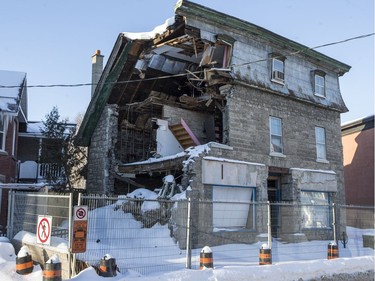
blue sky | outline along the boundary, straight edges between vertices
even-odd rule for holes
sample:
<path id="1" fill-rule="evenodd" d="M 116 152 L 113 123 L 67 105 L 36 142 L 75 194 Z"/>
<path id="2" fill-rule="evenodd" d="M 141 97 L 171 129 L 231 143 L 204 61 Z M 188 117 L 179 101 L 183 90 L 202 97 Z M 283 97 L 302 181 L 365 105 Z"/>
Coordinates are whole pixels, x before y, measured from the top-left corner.
<path id="1" fill-rule="evenodd" d="M 5 0 L 1 2 L 0 17 L 0 69 L 26 72 L 29 85 L 74 84 L 91 82 L 91 55 L 99 48 L 107 61 L 115 41 L 120 32 L 140 32 L 151 31 L 156 26 L 164 23 L 166 19 L 173 16 L 176 0 L 139 0 L 135 1 L 117 0 L 104 1 L 94 0 L 66 0 L 62 1 L 40 0 Z M 250 22 L 305 45 L 311 47 L 338 41 L 374 32 L 374 0 L 317 0 L 313 1 L 301 0 L 230 0 L 192 0 L 192 1 Z M 340 78 L 341 91 L 349 111 L 341 116 L 343 123 L 366 116 L 374 114 L 374 36 L 323 48 L 316 50 L 353 67 L 351 71 Z M 29 108 L 28 116 L 30 121 L 42 121 L 54 106 L 58 107 L 61 117 L 74 121 L 77 115 L 85 112 L 90 98 L 91 86 L 75 87 L 28 88 Z"/>

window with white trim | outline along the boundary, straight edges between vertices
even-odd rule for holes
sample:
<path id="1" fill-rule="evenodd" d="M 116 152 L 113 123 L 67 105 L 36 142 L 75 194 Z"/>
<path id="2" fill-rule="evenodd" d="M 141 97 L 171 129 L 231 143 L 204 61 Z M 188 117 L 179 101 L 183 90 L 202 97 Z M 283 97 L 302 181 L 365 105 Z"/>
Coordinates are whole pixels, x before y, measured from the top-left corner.
<path id="1" fill-rule="evenodd" d="M 13 128 L 12 143 L 12 156 L 15 156 L 16 148 L 17 138 L 16 140 L 17 134 L 17 123 L 14 119 L 13 124 Z"/>
<path id="2" fill-rule="evenodd" d="M 325 160 L 327 159 L 326 154 L 326 136 L 325 129 L 321 127 L 315 127 L 316 146 L 317 160 Z"/>
<path id="3" fill-rule="evenodd" d="M 272 61 L 272 69 L 271 80 L 276 82 L 283 83 L 284 83 L 285 76 L 284 67 L 284 60 L 281 58 L 273 58 Z"/>
<path id="4" fill-rule="evenodd" d="M 4 117 L 1 113 L 0 116 L 0 150 L 4 151 L 5 149 L 5 123 L 4 125 L 5 119 Z"/>
<path id="5" fill-rule="evenodd" d="M 302 219 L 302 228 L 331 228 L 330 221 L 330 206 L 329 208 L 330 197 L 328 192 L 312 191 L 308 191 L 304 190 L 306 191 L 301 191 Z"/>
<path id="6" fill-rule="evenodd" d="M 282 154 L 284 153 L 283 149 L 282 130 L 282 122 L 281 118 L 273 117 L 272 116 L 269 118 L 270 136 L 270 152 L 273 153 Z"/>
<path id="7" fill-rule="evenodd" d="M 325 97 L 325 77 L 324 75 L 315 73 L 314 78 L 314 89 L 315 95 L 323 97 Z"/>

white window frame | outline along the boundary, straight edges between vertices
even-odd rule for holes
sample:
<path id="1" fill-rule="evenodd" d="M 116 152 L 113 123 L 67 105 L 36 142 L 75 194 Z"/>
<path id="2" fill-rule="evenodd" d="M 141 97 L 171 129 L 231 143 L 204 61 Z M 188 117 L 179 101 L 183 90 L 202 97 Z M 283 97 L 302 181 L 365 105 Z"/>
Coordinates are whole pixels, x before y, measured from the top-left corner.
<path id="1" fill-rule="evenodd" d="M 275 156 L 285 156 L 284 154 L 283 135 L 283 128 L 282 119 L 277 117 L 271 116 L 269 118 L 270 142 L 270 155 Z M 280 145 L 281 151 L 275 151 L 274 143 L 273 140 L 275 140 L 278 139 L 280 143 Z M 274 127 L 272 126 L 273 122 L 274 121 L 278 121 L 280 125 L 280 131 L 276 131 Z M 277 144 L 275 143 L 275 145 L 279 145 Z"/>
<path id="2" fill-rule="evenodd" d="M 272 68 L 271 77 L 271 81 L 279 83 L 284 84 L 285 78 L 285 63 L 283 59 L 277 58 L 273 58 L 272 61 Z"/>
<path id="3" fill-rule="evenodd" d="M 0 114 L 0 151 L 5 151 L 6 133 L 5 119 L 6 119 L 4 115 Z"/>
<path id="4" fill-rule="evenodd" d="M 14 158 L 16 150 L 16 146 L 17 140 L 16 142 L 17 132 L 17 123 L 14 119 L 13 124 L 13 129 L 12 150 L 12 155 Z"/>
<path id="5" fill-rule="evenodd" d="M 326 137 L 326 132 L 325 128 L 321 127 L 315 127 L 315 131 L 316 147 L 316 153 L 317 161 L 320 162 L 326 162 L 327 160 L 327 156 Z"/>
<path id="6" fill-rule="evenodd" d="M 323 97 L 325 98 L 326 94 L 325 93 L 325 76 L 320 74 L 315 73 L 314 76 L 314 93 L 316 96 Z"/>

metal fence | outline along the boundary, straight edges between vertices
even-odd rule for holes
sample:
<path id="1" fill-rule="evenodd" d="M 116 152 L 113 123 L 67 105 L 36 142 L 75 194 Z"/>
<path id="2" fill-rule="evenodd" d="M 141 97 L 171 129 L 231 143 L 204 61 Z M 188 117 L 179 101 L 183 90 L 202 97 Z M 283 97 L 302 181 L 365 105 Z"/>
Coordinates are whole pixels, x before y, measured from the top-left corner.
<path id="1" fill-rule="evenodd" d="M 145 274 L 157 271 L 169 271 L 185 268 L 200 269 L 200 251 L 206 245 L 212 248 L 215 256 L 214 264 L 218 266 L 233 265 L 254 265 L 259 263 L 259 249 L 264 243 L 272 248 L 272 258 L 274 262 L 285 261 L 322 259 L 327 258 L 327 244 L 334 240 L 342 247 L 341 256 L 352 256 L 354 246 L 356 256 L 371 254 L 371 249 L 362 247 L 362 234 L 374 231 L 374 208 L 309 204 L 300 205 L 288 203 L 264 203 L 190 201 L 186 200 L 143 200 L 127 198 L 88 196 L 82 196 L 81 204 L 88 205 L 89 211 L 88 249 L 85 253 L 76 255 L 78 259 L 96 265 L 105 254 L 109 253 L 115 257 L 120 271 L 124 272 L 132 270 Z M 363 226 L 367 225 L 366 229 L 357 226 L 351 227 L 352 210 L 356 211 L 354 220 Z M 346 248 L 352 245 L 352 249 Z"/>
<path id="2" fill-rule="evenodd" d="M 43 257 L 43 261 L 39 260 L 43 265 L 54 252 L 50 250 L 63 243 L 68 247 L 61 247 L 55 252 L 60 255 L 59 259 L 69 261 L 71 255 L 69 249 L 71 233 L 71 220 L 72 194 L 65 195 L 63 194 L 53 194 L 34 192 L 11 191 L 9 194 L 8 217 L 7 237 L 16 241 L 21 241 L 28 246 L 30 251 L 34 254 L 35 258 L 38 254 Z M 39 216 L 50 216 L 52 224 L 50 227 L 50 245 L 47 249 L 43 248 L 43 251 L 39 251 L 29 248 L 37 241 L 38 229 L 38 220 Z M 66 266 L 62 267 L 62 276 L 66 277 L 70 275 L 70 262 L 65 262 Z M 20 247 L 22 243 L 16 243 Z M 39 252 L 43 253 L 42 256 Z"/>
<path id="3" fill-rule="evenodd" d="M 8 222 L 12 222 L 8 225 L 7 236 L 12 238 L 21 231 L 31 232 L 35 234 L 37 229 L 38 215 L 51 216 L 53 223 L 51 227 L 52 234 L 55 236 L 68 238 L 69 226 L 70 219 L 69 215 L 71 210 L 72 200 L 71 194 L 67 195 L 59 194 L 47 194 L 33 192 L 33 193 L 18 191 L 13 191 L 9 193 L 9 203 Z"/>
<path id="4" fill-rule="evenodd" d="M 200 251 L 205 246 L 212 248 L 215 267 L 232 265 L 241 266 L 259 265 L 259 249 L 265 244 L 272 249 L 272 262 L 303 260 L 327 259 L 327 244 L 335 240 L 339 247 L 340 257 L 373 255 L 375 250 L 363 245 L 363 235 L 374 236 L 374 207 L 313 204 L 299 204 L 291 203 L 202 201 L 190 199 L 174 200 L 154 200 L 88 195 L 81 195 L 77 204 L 88 206 L 88 227 L 86 252 L 75 255 L 79 264 L 98 266 L 101 259 L 108 254 L 115 258 L 120 272 L 134 271 L 145 274 L 161 271 L 171 271 L 185 268 L 200 269 Z M 62 196 L 40 195 L 17 194 L 12 200 L 12 234 L 22 230 L 35 233 L 37 215 L 57 213 L 53 216 L 62 223 L 54 225 L 54 230 L 69 228 L 69 219 L 66 215 L 74 206 L 59 206 L 55 203 L 51 207 L 51 203 L 58 199 L 65 200 Z"/>

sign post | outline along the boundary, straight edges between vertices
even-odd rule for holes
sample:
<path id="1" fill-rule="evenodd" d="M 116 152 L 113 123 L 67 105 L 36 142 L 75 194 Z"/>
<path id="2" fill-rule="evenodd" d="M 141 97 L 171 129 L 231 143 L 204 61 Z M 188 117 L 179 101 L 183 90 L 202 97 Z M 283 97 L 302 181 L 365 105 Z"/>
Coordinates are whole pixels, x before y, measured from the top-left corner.
<path id="1" fill-rule="evenodd" d="M 39 244 L 48 245 L 50 245 L 51 238 L 52 222 L 52 216 L 45 216 L 40 215 L 38 216 L 37 231 L 36 235 L 37 241 L 35 241 Z"/>
<path id="2" fill-rule="evenodd" d="M 72 253 L 82 253 L 86 251 L 87 229 L 87 224 L 88 216 L 87 218 L 88 211 L 88 207 L 86 206 L 74 206 L 73 227 L 72 249 Z"/>

